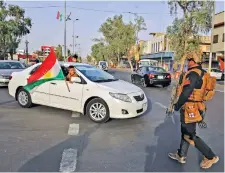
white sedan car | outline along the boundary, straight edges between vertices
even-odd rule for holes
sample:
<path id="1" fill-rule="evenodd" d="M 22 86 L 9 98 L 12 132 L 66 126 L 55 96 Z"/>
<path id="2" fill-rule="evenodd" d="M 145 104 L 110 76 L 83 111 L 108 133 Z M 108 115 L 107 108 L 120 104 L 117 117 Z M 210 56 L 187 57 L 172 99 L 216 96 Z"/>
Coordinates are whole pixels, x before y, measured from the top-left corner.
<path id="1" fill-rule="evenodd" d="M 222 76 L 222 71 L 216 68 L 211 68 L 210 76 L 216 77 L 217 80 L 221 80 Z M 204 68 L 204 70 L 208 71 L 208 68 Z"/>
<path id="2" fill-rule="evenodd" d="M 67 67 L 71 65 L 74 66 L 79 77 L 72 78 L 73 83 L 67 83 L 70 89 L 70 93 L 64 80 L 56 80 L 43 83 L 30 93 L 22 88 L 27 84 L 27 78 L 40 66 L 40 62 L 28 68 L 21 72 L 17 72 L 13 73 L 8 87 L 9 89 L 9 94 L 15 98 L 21 106 L 27 108 L 32 106 L 32 103 L 53 107 L 74 111 L 87 115 L 92 120 L 95 122 L 100 123 L 106 122 L 110 118 L 116 118 L 120 119 L 136 117 L 146 112 L 148 104 L 147 99 L 142 89 L 130 83 L 116 79 L 111 75 L 104 71 L 87 64 L 75 63 L 62 63 L 61 67 L 65 75 L 67 75 Z"/>

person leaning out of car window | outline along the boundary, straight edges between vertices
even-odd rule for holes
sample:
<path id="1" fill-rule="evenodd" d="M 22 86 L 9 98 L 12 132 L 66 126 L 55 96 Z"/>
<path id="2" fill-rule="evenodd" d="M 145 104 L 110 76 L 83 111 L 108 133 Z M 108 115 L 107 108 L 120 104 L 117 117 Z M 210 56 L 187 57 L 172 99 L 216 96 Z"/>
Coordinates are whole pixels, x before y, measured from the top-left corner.
<path id="1" fill-rule="evenodd" d="M 69 83 L 72 83 L 71 79 L 73 78 L 71 77 L 79 77 L 76 72 L 74 66 L 69 66 L 68 68 L 68 72 L 69 72 L 66 78 L 67 81 L 69 81 Z"/>

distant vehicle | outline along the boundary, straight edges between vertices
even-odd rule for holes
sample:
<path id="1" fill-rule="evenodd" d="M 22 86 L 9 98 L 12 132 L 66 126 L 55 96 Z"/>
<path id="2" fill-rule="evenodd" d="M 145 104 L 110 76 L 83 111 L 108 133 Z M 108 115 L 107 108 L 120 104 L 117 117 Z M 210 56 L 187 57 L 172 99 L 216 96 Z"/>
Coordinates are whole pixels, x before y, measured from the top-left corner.
<path id="1" fill-rule="evenodd" d="M 16 72 L 21 71 L 25 69 L 25 67 L 22 62 L 9 60 L 0 60 L 0 86 L 8 86 L 8 85 L 10 78 L 11 74 L 14 72 Z"/>
<path id="2" fill-rule="evenodd" d="M 98 65 L 98 69 L 99 68 L 105 71 L 108 71 L 108 63 L 105 61 L 99 61 Z"/>
<path id="3" fill-rule="evenodd" d="M 221 80 L 222 78 L 222 74 L 224 73 L 220 70 L 216 68 L 211 68 L 211 70 L 210 75 L 214 77 L 216 77 L 217 80 Z M 208 68 L 202 68 L 206 71 L 208 71 Z"/>
<path id="4" fill-rule="evenodd" d="M 158 61 L 157 60 L 143 59 L 138 62 L 138 67 L 147 66 L 158 66 Z"/>
<path id="5" fill-rule="evenodd" d="M 152 66 L 143 66 L 139 68 L 138 69 L 138 70 L 132 74 L 131 75 L 131 79 L 132 83 L 136 84 L 137 83 L 142 83 L 140 84 L 144 87 L 151 85 L 161 85 L 164 87 L 166 87 L 170 85 L 171 83 L 171 74 L 167 72 L 162 67 Z"/>
<path id="6" fill-rule="evenodd" d="M 41 63 L 32 66 L 21 72 L 16 72 L 12 74 L 12 77 L 9 83 L 9 94 L 16 99 L 21 107 L 27 108 L 32 106 L 32 103 L 74 111 L 82 113 L 83 115 L 87 115 L 92 121 L 99 123 L 103 123 L 109 120 L 109 118 L 117 118 L 122 119 L 136 117 L 146 112 L 148 105 L 147 97 L 145 95 L 142 89 L 128 82 L 116 79 L 108 73 L 88 64 L 67 62 L 61 62 L 61 67 L 65 76 L 68 74 L 67 67 L 71 65 L 74 66 L 79 77 L 73 77 L 71 81 L 74 83 L 68 83 L 71 92 L 68 91 L 65 80 L 55 80 L 43 83 L 30 93 L 22 88 L 27 84 L 27 78 L 38 69 Z"/>

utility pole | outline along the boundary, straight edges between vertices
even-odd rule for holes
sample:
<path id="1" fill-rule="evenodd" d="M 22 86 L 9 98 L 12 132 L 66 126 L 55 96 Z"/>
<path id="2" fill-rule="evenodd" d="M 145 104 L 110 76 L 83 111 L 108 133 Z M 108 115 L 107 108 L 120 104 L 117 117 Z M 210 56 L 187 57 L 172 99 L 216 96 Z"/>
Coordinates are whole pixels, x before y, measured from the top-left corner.
<path id="1" fill-rule="evenodd" d="M 67 19 L 66 10 L 66 0 L 65 0 L 64 7 L 64 61 L 66 61 L 66 23 Z"/>
<path id="2" fill-rule="evenodd" d="M 74 29 L 75 21 L 78 21 L 80 19 L 76 19 L 74 20 L 73 21 L 73 37 L 72 35 L 73 39 L 73 55 L 75 52 L 74 53 L 75 40 Z M 78 36 L 75 37 L 78 38 Z"/>
<path id="3" fill-rule="evenodd" d="M 210 52 L 209 61 L 208 72 L 210 73 L 211 72 L 212 60 L 212 55 L 213 51 L 212 53 L 213 49 L 212 50 L 213 46 L 213 34 L 214 24 L 215 12 L 215 8 L 216 4 L 214 0 L 213 3 L 214 1 L 213 6 L 213 11 L 212 20 L 211 35 L 211 39 Z"/>
<path id="4" fill-rule="evenodd" d="M 26 55 L 27 65 L 29 63 L 28 50 L 28 43 L 30 43 L 26 40 L 25 42 L 26 46 Z"/>

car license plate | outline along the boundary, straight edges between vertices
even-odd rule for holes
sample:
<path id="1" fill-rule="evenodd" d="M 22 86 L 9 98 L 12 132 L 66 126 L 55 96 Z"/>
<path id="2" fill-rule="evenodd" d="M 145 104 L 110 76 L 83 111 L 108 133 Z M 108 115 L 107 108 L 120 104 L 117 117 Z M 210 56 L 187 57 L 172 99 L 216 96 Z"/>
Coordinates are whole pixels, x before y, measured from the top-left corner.
<path id="1" fill-rule="evenodd" d="M 143 109 L 146 109 L 147 105 L 147 103 L 144 103 L 143 105 Z"/>
<path id="2" fill-rule="evenodd" d="M 163 76 L 158 76 L 158 79 L 163 79 Z"/>

